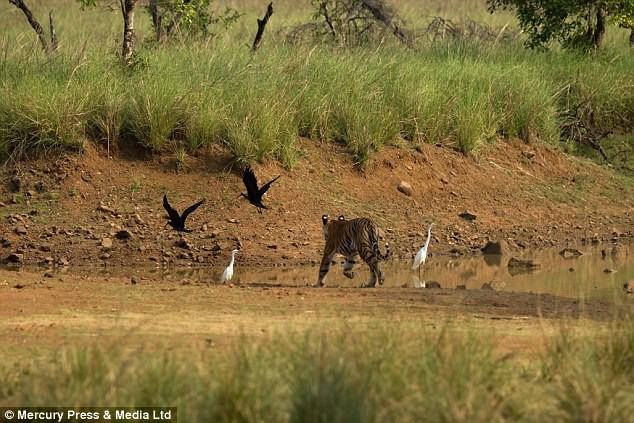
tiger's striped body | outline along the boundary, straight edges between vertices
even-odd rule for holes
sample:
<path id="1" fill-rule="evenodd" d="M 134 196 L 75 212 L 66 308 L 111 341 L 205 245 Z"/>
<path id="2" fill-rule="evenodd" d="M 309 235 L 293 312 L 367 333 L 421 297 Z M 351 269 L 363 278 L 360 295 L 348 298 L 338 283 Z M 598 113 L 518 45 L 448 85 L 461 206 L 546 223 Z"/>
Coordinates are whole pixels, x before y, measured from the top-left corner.
<path id="1" fill-rule="evenodd" d="M 322 286 L 335 254 L 339 253 L 346 257 L 346 262 L 343 271 L 344 275 L 349 278 L 354 278 L 355 274 L 352 270 L 356 261 L 356 257 L 360 256 L 370 267 L 370 279 L 363 287 L 374 287 L 377 281 L 382 285 L 384 281 L 384 276 L 380 261 L 388 258 L 390 253 L 388 244 L 386 242 L 386 254 L 382 255 L 378 246 L 379 233 L 376 224 L 369 219 L 361 218 L 346 220 L 341 216 L 336 220 L 329 220 L 325 214 L 322 218 L 325 243 L 324 253 L 321 262 L 317 286 Z"/>

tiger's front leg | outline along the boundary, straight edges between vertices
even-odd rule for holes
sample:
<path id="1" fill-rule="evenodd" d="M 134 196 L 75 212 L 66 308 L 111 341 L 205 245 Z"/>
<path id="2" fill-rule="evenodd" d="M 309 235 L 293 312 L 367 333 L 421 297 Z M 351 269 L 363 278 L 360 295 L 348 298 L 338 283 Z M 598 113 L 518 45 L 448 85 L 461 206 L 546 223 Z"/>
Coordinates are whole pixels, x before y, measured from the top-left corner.
<path id="1" fill-rule="evenodd" d="M 318 281 L 316 287 L 324 287 L 324 280 L 330 268 L 331 264 L 333 258 L 335 253 L 330 254 L 324 254 L 321 261 Z"/>
<path id="2" fill-rule="evenodd" d="M 346 257 L 346 262 L 343 269 L 343 274 L 350 279 L 352 279 L 355 277 L 355 273 L 353 270 L 353 268 L 356 263 L 355 256 L 358 256 L 355 254 Z"/>

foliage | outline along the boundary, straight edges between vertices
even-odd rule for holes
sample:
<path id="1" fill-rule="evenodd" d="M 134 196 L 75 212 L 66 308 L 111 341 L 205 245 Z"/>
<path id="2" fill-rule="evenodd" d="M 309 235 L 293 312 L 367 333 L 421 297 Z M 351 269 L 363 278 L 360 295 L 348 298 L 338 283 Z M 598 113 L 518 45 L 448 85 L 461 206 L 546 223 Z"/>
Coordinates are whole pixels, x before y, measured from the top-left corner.
<path id="1" fill-rule="evenodd" d="M 548 43 L 554 40 L 569 48 L 597 48 L 601 45 L 596 43 L 596 38 L 603 35 L 598 33 L 603 30 L 602 15 L 607 15 L 607 21 L 618 26 L 634 29 L 634 0 L 628 0 L 487 0 L 488 9 L 492 12 L 501 9 L 515 9 L 521 28 L 528 34 L 527 45 L 532 48 L 540 48 L 547 47 Z"/>
<path id="2" fill-rule="evenodd" d="M 227 7 L 222 13 L 211 11 L 212 0 L 151 0 L 146 8 L 152 17 L 152 23 L 158 40 L 178 34 L 186 37 L 207 40 L 218 35 L 211 29 L 219 24 L 226 30 L 242 16 L 237 10 Z"/>

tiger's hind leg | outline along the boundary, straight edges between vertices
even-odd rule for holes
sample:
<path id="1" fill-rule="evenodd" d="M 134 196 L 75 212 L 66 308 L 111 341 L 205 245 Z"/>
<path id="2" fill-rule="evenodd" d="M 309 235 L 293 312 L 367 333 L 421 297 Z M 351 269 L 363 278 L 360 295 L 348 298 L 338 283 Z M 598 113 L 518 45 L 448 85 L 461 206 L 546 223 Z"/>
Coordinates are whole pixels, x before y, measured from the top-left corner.
<path id="1" fill-rule="evenodd" d="M 370 278 L 366 284 L 362 285 L 362 287 L 375 287 L 378 278 L 379 285 L 383 285 L 384 281 L 384 275 L 382 267 L 377 257 L 373 254 L 369 256 L 365 260 L 368 265 L 370 269 Z"/>
<path id="2" fill-rule="evenodd" d="M 354 265 L 356 264 L 356 259 L 357 255 L 356 253 L 346 257 L 346 261 L 344 265 L 343 272 L 344 275 L 350 279 L 352 279 L 355 277 L 355 273 L 353 270 Z"/>
<path id="3" fill-rule="evenodd" d="M 330 268 L 332 260 L 335 254 L 334 252 L 330 254 L 324 254 L 320 265 L 319 276 L 318 281 L 316 286 L 320 287 L 324 287 L 324 280 Z"/>

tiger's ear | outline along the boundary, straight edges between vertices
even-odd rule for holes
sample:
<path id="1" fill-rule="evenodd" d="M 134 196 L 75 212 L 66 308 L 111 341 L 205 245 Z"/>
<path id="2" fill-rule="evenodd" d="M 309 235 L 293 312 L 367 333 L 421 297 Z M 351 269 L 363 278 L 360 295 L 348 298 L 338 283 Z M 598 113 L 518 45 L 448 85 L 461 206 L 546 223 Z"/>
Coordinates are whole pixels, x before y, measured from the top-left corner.
<path id="1" fill-rule="evenodd" d="M 328 222 L 328 216 L 324 214 L 323 216 L 322 214 L 322 219 L 323 225 L 326 225 Z"/>

